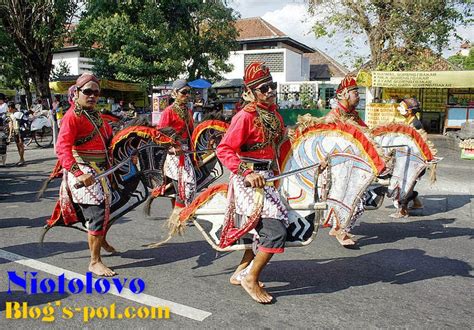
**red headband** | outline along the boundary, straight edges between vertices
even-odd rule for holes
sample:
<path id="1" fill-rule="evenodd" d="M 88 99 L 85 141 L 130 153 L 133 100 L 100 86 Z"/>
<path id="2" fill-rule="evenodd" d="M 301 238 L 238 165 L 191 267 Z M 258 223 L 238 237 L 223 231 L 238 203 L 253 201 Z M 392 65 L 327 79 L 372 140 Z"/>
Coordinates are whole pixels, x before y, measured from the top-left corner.
<path id="1" fill-rule="evenodd" d="M 75 87 L 80 88 L 89 82 L 92 81 L 98 84 L 99 86 L 99 81 L 97 77 L 95 75 L 87 73 L 83 73 L 76 81 Z"/>
<path id="2" fill-rule="evenodd" d="M 252 89 L 266 82 L 272 81 L 272 76 L 271 76 L 269 68 L 265 66 L 263 62 L 252 62 L 246 67 L 244 75 L 244 82 L 246 86 Z"/>

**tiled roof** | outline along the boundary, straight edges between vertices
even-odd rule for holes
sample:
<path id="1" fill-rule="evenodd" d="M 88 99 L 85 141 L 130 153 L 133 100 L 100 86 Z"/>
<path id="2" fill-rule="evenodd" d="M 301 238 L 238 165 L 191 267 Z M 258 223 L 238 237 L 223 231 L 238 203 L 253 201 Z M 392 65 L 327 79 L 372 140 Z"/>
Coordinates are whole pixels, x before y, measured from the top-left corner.
<path id="1" fill-rule="evenodd" d="M 250 39 L 267 38 L 282 37 L 286 37 L 287 35 L 266 21 L 259 17 L 254 17 L 252 18 L 248 18 L 237 20 L 235 24 L 236 28 L 239 33 L 237 40 L 238 41 Z"/>
<path id="2" fill-rule="evenodd" d="M 328 79 L 331 77 L 344 77 L 349 71 L 349 70 L 332 58 L 320 50 L 316 50 L 312 53 L 305 53 L 304 56 L 309 59 L 311 71 L 311 80 Z"/>

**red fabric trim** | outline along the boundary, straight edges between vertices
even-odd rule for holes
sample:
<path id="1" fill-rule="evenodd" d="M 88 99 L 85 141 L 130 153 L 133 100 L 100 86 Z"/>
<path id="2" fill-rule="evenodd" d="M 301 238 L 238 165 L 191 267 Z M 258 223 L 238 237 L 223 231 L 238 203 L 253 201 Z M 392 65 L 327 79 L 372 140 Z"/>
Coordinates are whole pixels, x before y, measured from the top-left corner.
<path id="1" fill-rule="evenodd" d="M 165 135 L 153 127 L 141 126 L 131 126 L 118 132 L 113 138 L 111 144 L 111 149 L 113 150 L 116 144 L 124 139 L 128 138 L 129 134 L 136 134 L 145 138 L 150 138 L 154 143 L 159 144 L 170 144 L 174 142 L 171 138 Z"/>
<path id="2" fill-rule="evenodd" d="M 88 230 L 88 234 L 92 235 L 93 236 L 105 236 L 105 231 L 106 233 L 105 226 L 105 222 L 104 224 L 104 229 L 103 229 L 99 231 L 94 231 Z"/>
<path id="3" fill-rule="evenodd" d="M 307 128 L 301 132 L 296 131 L 295 135 L 295 139 L 304 139 L 305 135 L 311 132 L 318 131 L 340 131 L 349 135 L 350 135 L 359 142 L 363 150 L 372 161 L 378 173 L 377 174 L 381 173 L 385 168 L 385 163 L 371 141 L 369 141 L 364 132 L 361 131 L 357 126 L 347 123 L 338 121 L 331 123 L 320 123 Z M 280 163 L 283 169 L 286 163 L 286 162 L 291 155 L 291 151 L 292 151 L 290 142 L 284 142 L 280 151 Z"/>
<path id="4" fill-rule="evenodd" d="M 258 247 L 258 251 L 266 252 L 267 253 L 271 253 L 275 254 L 282 253 L 284 252 L 284 248 L 270 248 L 264 247 L 259 245 Z"/>
<path id="5" fill-rule="evenodd" d="M 174 203 L 174 207 L 183 208 L 186 206 L 184 205 L 186 204 L 175 201 Z"/>
<path id="6" fill-rule="evenodd" d="M 374 128 L 371 132 L 374 136 L 378 136 L 388 132 L 405 134 L 413 138 L 419 147 L 422 154 L 425 160 L 429 161 L 433 160 L 434 156 L 426 142 L 419 133 L 415 129 L 410 126 L 398 123 L 389 124 L 381 126 Z"/>
<path id="7" fill-rule="evenodd" d="M 194 215 L 198 208 L 211 199 L 216 193 L 223 192 L 227 192 L 228 188 L 228 184 L 220 184 L 218 185 L 210 186 L 205 190 L 201 193 L 200 193 L 198 197 L 193 200 L 193 202 L 183 209 L 180 213 L 179 218 L 181 222 L 184 222 Z"/>

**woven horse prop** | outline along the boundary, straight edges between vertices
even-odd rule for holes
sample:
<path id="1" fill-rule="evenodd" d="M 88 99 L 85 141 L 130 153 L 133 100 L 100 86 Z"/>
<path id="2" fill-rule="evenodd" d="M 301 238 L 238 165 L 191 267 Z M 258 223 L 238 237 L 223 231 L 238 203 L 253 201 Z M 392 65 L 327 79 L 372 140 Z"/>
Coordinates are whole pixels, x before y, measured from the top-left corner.
<path id="1" fill-rule="evenodd" d="M 436 181 L 435 171 L 436 165 L 441 159 L 436 156 L 436 151 L 433 147 L 432 143 L 428 140 L 425 132 L 421 130 L 417 130 L 408 125 L 395 123 L 394 124 L 382 125 L 374 128 L 370 131 L 370 135 L 383 150 L 385 155 L 392 158 L 393 163 L 388 188 L 387 196 L 392 199 L 395 205 L 398 206 L 405 201 L 413 189 L 416 182 L 428 167 L 432 170 L 430 177 L 432 182 Z"/>
<path id="2" fill-rule="evenodd" d="M 283 173 L 326 161 L 328 165 L 322 172 L 317 168 L 282 178 L 279 186 L 280 196 L 287 206 L 289 214 L 289 223 L 286 246 L 293 247 L 308 245 L 313 241 L 317 233 L 320 221 L 338 231 L 349 230 L 363 211 L 361 196 L 373 180 L 386 165 L 371 141 L 354 125 L 340 122 L 330 123 L 306 116 L 299 118 L 298 127 L 292 135 L 292 141 L 286 141 L 280 148 L 279 163 Z M 227 203 L 228 185 L 211 186 L 203 192 L 187 207 L 180 213 L 180 220 L 184 222 L 191 219 L 209 244 L 218 251 L 228 251 L 250 249 L 254 240 L 255 231 L 251 231 L 232 245 L 224 247 L 219 237 L 224 225 L 224 207 Z M 264 198 L 257 194 L 254 198 Z"/>
<path id="3" fill-rule="evenodd" d="M 113 183 L 111 191 L 110 217 L 108 228 L 120 217 L 129 212 L 146 201 L 153 191 L 165 185 L 164 164 L 169 148 L 178 143 L 164 133 L 149 126 L 130 126 L 118 132 L 113 138 L 110 149 L 111 156 L 114 164 L 124 163 L 111 174 Z M 84 228 L 73 226 L 79 222 L 83 222 L 82 214 L 76 212 L 76 217 L 70 218 L 62 216 L 60 201 L 58 201 L 51 217 L 45 226 L 40 241 L 42 242 L 47 231 L 55 226 L 70 226 L 84 232 Z M 209 137 L 213 135 L 206 129 L 206 125 L 202 125 L 200 136 Z M 137 151 L 138 164 L 134 164 L 131 160 L 127 161 L 131 154 Z M 48 180 L 54 177 L 54 173 L 60 173 L 60 166 L 57 165 Z M 219 168 L 215 171 L 210 170 L 215 177 L 222 174 Z M 211 123 L 218 126 L 226 126 L 220 122 Z M 195 143 L 200 149 L 203 144 Z"/>

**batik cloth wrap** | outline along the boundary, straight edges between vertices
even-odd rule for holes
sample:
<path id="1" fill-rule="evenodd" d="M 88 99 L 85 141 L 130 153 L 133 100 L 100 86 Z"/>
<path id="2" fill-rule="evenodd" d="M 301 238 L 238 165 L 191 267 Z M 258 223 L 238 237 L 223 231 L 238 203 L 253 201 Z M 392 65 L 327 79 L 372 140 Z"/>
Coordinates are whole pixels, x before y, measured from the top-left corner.
<path id="1" fill-rule="evenodd" d="M 194 169 L 190 154 L 183 153 L 179 155 L 168 154 L 165 161 L 164 170 L 165 175 L 173 180 L 178 181 L 178 189 L 177 194 L 180 200 L 183 201 L 186 206 L 190 204 L 193 200 L 195 196 L 196 188 L 196 178 Z M 187 150 L 186 144 L 182 146 L 183 151 Z"/>
<path id="2" fill-rule="evenodd" d="M 277 189 L 272 185 L 265 185 L 263 189 L 257 189 L 249 187 L 245 187 L 243 176 L 236 174 L 231 174 L 229 184 L 227 209 L 226 210 L 224 226 L 221 236 L 220 247 L 224 248 L 231 245 L 244 235 L 253 229 L 255 229 L 262 218 L 270 218 L 282 221 L 285 227 L 288 227 L 288 212 L 281 200 Z M 263 175 L 265 179 L 271 178 L 275 175 L 271 169 L 266 171 L 254 171 L 255 173 Z"/>
<path id="3" fill-rule="evenodd" d="M 65 224 L 75 221 L 68 221 L 68 217 L 74 218 L 78 216 L 75 213 L 73 203 L 81 205 L 99 205 L 104 204 L 105 212 L 101 231 L 92 232 L 92 234 L 99 235 L 103 235 L 106 233 L 110 216 L 111 195 L 110 190 L 110 183 L 107 177 L 101 179 L 86 187 L 76 188 L 75 186 L 78 182 L 77 178 L 70 172 L 63 168 L 63 180 L 60 187 L 59 200 Z M 106 161 L 104 151 L 95 151 L 79 152 L 74 149 L 73 154 L 81 171 L 85 174 L 90 174 L 95 177 L 101 173 L 106 169 Z M 91 230 L 86 221 L 85 225 L 88 230 Z"/>

